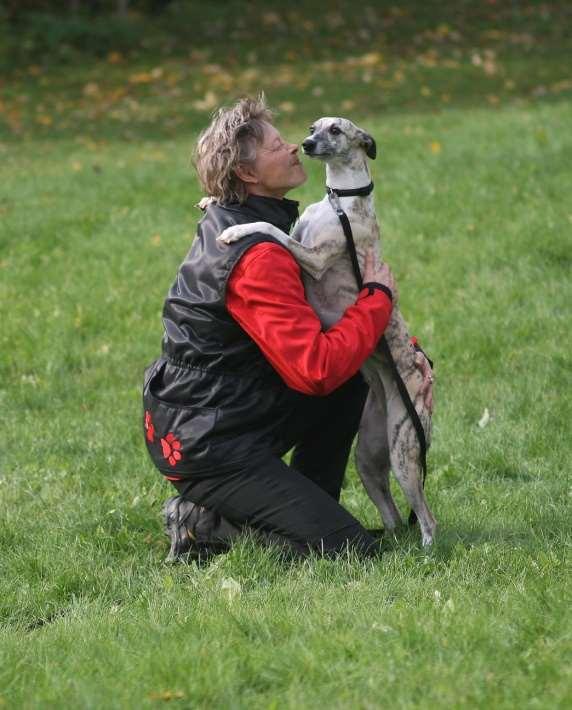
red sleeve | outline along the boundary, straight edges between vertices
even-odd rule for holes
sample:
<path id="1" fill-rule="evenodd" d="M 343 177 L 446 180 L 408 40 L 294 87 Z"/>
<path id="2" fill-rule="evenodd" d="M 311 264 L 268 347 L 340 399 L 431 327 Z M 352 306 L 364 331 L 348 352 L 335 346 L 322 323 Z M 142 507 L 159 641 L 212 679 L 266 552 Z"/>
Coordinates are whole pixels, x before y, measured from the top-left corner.
<path id="1" fill-rule="evenodd" d="M 306 394 L 319 395 L 329 394 L 357 372 L 365 360 L 370 356 L 389 321 L 392 309 L 391 299 L 383 291 L 375 289 L 370 295 L 367 289 L 361 291 L 355 304 L 347 309 L 339 322 L 324 333 L 317 316 L 305 297 L 300 268 L 294 258 L 285 248 L 273 243 L 264 242 L 251 247 L 241 258 L 234 268 L 227 285 L 226 306 L 231 315 L 259 346 L 263 353 L 288 386 Z"/>

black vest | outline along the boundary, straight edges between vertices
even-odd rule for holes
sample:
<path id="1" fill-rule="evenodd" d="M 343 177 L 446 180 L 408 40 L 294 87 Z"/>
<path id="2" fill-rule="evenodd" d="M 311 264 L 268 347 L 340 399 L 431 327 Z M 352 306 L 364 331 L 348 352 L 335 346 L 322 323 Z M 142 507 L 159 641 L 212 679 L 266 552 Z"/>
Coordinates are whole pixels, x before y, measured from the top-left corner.
<path id="1" fill-rule="evenodd" d="M 289 389 L 264 356 L 256 344 L 229 314 L 225 306 L 227 282 L 233 268 L 247 249 L 260 242 L 279 242 L 263 234 L 252 234 L 231 245 L 220 244 L 215 239 L 227 226 L 258 221 L 267 221 L 288 233 L 298 214 L 296 201 L 250 196 L 244 204 L 210 205 L 199 224 L 196 238 L 167 296 L 163 310 L 163 355 L 146 370 L 144 396 L 146 442 L 153 461 L 163 473 L 186 476 L 215 469 L 222 471 L 262 450 L 280 451 L 280 424 L 289 416 L 301 395 Z"/>

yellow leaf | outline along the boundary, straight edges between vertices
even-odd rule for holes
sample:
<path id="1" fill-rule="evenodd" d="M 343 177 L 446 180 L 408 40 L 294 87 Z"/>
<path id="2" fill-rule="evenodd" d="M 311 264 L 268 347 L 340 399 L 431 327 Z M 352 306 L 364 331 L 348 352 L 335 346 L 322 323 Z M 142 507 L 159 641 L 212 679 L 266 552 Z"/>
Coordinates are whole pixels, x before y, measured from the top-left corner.
<path id="1" fill-rule="evenodd" d="M 206 111 L 211 110 L 217 106 L 218 100 L 217 96 L 211 91 L 207 91 L 207 92 L 202 100 L 197 100 L 192 103 L 192 107 L 200 111 Z"/>
<path id="2" fill-rule="evenodd" d="M 161 245 L 161 236 L 158 234 L 156 234 L 152 236 L 150 241 L 152 245 L 157 247 Z"/>
<path id="3" fill-rule="evenodd" d="M 366 54 L 362 55 L 360 62 L 362 66 L 373 66 L 381 62 L 383 58 L 382 54 L 378 52 L 371 52 Z"/>
<path id="4" fill-rule="evenodd" d="M 294 103 L 290 101 L 285 101 L 279 104 L 279 108 L 282 112 L 287 113 L 292 113 L 295 109 L 296 107 Z"/>
<path id="5" fill-rule="evenodd" d="M 107 61 L 111 64 L 118 64 L 122 62 L 123 61 L 123 57 L 120 52 L 115 51 L 111 51 L 107 56 Z"/>
<path id="6" fill-rule="evenodd" d="M 82 169 L 82 163 L 78 161 L 74 161 L 73 163 L 72 161 L 72 170 L 75 172 L 80 172 Z"/>
<path id="7" fill-rule="evenodd" d="M 149 699 L 154 700 L 162 700 L 167 702 L 172 700 L 183 699 L 185 696 L 183 692 L 181 691 L 163 690 L 165 691 L 151 692 L 149 695 Z"/>
<path id="8" fill-rule="evenodd" d="M 442 148 L 441 143 L 437 141 L 433 141 L 430 145 L 430 149 L 433 154 L 438 154 L 441 152 Z"/>
<path id="9" fill-rule="evenodd" d="M 100 90 L 98 84 L 94 82 L 89 82 L 83 87 L 83 91 L 84 96 L 90 97 L 94 97 L 100 95 Z"/>
<path id="10" fill-rule="evenodd" d="M 46 114 L 43 114 L 36 117 L 36 122 L 41 125 L 46 126 L 50 126 L 54 123 L 52 117 Z"/>
<path id="11" fill-rule="evenodd" d="M 430 96 L 432 93 L 431 89 L 429 87 L 425 86 L 423 86 L 420 91 L 421 95 L 425 96 L 426 97 Z"/>
<path id="12" fill-rule="evenodd" d="M 129 78 L 129 82 L 135 84 L 142 84 L 149 83 L 153 82 L 154 78 L 151 72 L 142 72 L 140 73 L 132 74 Z"/>
<path id="13" fill-rule="evenodd" d="M 342 102 L 341 106 L 343 110 L 345 110 L 349 111 L 355 108 L 355 103 L 353 100 L 347 99 Z"/>
<path id="14" fill-rule="evenodd" d="M 274 26 L 282 24 L 282 20 L 280 16 L 275 12 L 270 11 L 262 14 L 262 21 L 264 25 L 269 26 Z"/>

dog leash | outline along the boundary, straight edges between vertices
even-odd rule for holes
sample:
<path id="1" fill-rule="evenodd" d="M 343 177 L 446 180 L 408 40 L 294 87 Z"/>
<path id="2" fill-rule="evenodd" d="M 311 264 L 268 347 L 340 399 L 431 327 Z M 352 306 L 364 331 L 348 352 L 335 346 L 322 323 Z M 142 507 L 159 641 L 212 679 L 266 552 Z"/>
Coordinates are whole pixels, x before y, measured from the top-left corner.
<path id="1" fill-rule="evenodd" d="M 340 221 L 347 244 L 354 274 L 360 292 L 363 287 L 363 281 L 350 222 L 340 203 L 339 197 L 360 196 L 368 196 L 374 190 L 374 185 L 372 181 L 366 186 L 354 189 L 336 189 L 326 186 L 329 203 Z M 415 428 L 420 448 L 420 455 L 422 471 L 422 484 L 424 488 L 427 471 L 427 464 L 426 460 L 427 444 L 424 430 L 418 414 L 396 365 L 385 336 L 380 339 L 382 351 L 390 365 L 402 400 Z M 408 521 L 410 525 L 416 524 L 417 519 L 415 512 L 411 510 Z"/>

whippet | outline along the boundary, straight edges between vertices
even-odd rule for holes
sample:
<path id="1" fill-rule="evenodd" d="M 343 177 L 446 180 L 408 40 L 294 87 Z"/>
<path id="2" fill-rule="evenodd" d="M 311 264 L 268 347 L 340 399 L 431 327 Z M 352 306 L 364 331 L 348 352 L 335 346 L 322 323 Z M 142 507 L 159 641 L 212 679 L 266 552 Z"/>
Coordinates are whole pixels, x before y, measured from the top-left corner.
<path id="1" fill-rule="evenodd" d="M 290 250 L 302 268 L 306 296 L 326 330 L 340 319 L 346 308 L 355 303 L 358 289 L 343 230 L 333 206 L 344 209 L 351 223 L 359 265 L 363 269 L 366 251 L 372 246 L 381 259 L 380 235 L 371 191 L 361 190 L 360 196 L 336 196 L 335 191 L 354 190 L 372 184 L 366 157 L 375 158 L 376 146 L 372 137 L 347 119 L 323 117 L 311 127 L 311 135 L 302 142 L 303 153 L 326 162 L 326 185 L 334 191 L 305 210 L 295 225 L 290 236 L 269 223 L 257 222 L 227 228 L 217 239 L 228 244 L 254 232 L 262 232 L 275 238 Z M 364 363 L 361 370 L 370 388 L 360 425 L 356 450 L 357 470 L 368 494 L 380 512 L 385 530 L 393 531 L 402 521 L 390 491 L 389 472 L 391 467 L 419 521 L 423 545 L 432 544 L 437 523 L 425 500 L 422 479 L 421 450 L 418 435 L 398 389 L 397 378 L 386 353 L 379 345 L 374 354 Z M 431 412 L 426 408 L 422 392 L 423 377 L 415 365 L 415 356 L 405 321 L 395 304 L 390 321 L 384 335 L 395 364 L 420 420 L 428 447 L 431 434 Z"/>

